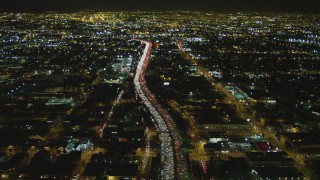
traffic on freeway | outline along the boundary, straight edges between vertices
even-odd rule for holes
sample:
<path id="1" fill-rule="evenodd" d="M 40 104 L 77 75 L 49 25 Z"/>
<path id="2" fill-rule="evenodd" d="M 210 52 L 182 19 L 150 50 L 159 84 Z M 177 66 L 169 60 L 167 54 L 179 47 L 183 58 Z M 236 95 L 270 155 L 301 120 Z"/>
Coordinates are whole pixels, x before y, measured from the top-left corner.
<path id="1" fill-rule="evenodd" d="M 134 79 L 134 83 L 136 92 L 152 115 L 153 119 L 152 119 L 159 134 L 159 138 L 161 142 L 161 152 L 160 150 L 162 167 L 161 176 L 162 179 L 187 179 L 187 164 L 181 150 L 181 138 L 177 132 L 176 126 L 172 118 L 166 109 L 163 108 L 158 102 L 153 93 L 149 90 L 147 86 L 144 78 L 146 69 L 149 61 L 152 43 L 148 41 L 140 41 L 146 45 L 142 56 L 137 66 L 136 73 Z"/>

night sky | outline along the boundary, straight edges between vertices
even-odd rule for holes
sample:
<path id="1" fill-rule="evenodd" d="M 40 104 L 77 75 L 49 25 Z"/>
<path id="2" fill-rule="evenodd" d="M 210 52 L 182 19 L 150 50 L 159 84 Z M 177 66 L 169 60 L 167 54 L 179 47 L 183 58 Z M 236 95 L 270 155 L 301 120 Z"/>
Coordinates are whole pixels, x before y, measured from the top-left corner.
<path id="1" fill-rule="evenodd" d="M 66 11 L 64 10 L 138 10 L 173 10 L 177 9 L 186 10 L 206 10 L 229 11 L 262 11 L 291 12 L 312 12 L 310 13 L 320 12 L 320 0 L 245 0 L 0 0 L 0 10 L 35 11 L 58 10 Z"/>

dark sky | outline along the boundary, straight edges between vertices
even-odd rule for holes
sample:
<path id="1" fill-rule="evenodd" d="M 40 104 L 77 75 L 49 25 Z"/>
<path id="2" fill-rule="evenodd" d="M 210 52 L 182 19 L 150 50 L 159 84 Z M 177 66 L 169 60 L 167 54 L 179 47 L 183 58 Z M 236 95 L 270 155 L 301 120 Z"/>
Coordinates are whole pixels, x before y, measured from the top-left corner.
<path id="1" fill-rule="evenodd" d="M 274 11 L 281 12 L 285 11 L 296 12 L 311 12 L 313 13 L 320 12 L 320 0 L 244 0 L 0 0 L 0 9 L 7 11 L 14 11 L 12 10 L 23 11 L 60 10 L 64 11 L 65 10 L 169 10 L 176 9 L 199 10 L 235 11 Z"/>

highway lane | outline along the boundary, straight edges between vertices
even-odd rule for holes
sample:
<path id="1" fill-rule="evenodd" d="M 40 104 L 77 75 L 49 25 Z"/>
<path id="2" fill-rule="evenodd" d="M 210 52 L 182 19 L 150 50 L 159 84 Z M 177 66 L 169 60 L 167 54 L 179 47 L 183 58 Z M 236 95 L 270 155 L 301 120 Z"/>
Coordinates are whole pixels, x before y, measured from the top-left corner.
<path id="1" fill-rule="evenodd" d="M 166 109 L 163 108 L 157 100 L 152 92 L 147 88 L 145 80 L 145 75 L 146 69 L 148 65 L 152 45 L 151 42 L 145 41 L 140 41 L 146 45 L 142 56 L 137 66 L 136 75 L 135 73 L 134 82 L 136 92 L 152 115 L 153 119 L 152 119 L 159 134 L 159 138 L 161 142 L 161 151 L 160 149 L 162 167 L 161 176 L 162 179 L 187 179 L 187 164 L 181 150 L 181 138 L 177 132 L 176 126 L 172 118 Z"/>

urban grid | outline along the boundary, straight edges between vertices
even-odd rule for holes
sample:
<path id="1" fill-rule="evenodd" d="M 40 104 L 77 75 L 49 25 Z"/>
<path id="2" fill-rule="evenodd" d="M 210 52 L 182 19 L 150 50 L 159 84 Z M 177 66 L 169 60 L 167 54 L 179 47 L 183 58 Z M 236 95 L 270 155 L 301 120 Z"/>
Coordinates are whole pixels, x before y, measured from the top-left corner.
<path id="1" fill-rule="evenodd" d="M 0 179 L 178 179 L 185 180 L 190 179 L 249 180 L 262 179 L 315 180 L 320 178 L 320 14 L 300 13 L 186 11 L 93 11 L 63 12 L 0 12 Z"/>

